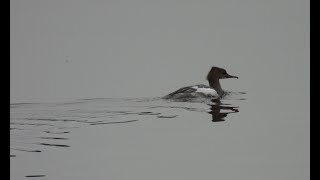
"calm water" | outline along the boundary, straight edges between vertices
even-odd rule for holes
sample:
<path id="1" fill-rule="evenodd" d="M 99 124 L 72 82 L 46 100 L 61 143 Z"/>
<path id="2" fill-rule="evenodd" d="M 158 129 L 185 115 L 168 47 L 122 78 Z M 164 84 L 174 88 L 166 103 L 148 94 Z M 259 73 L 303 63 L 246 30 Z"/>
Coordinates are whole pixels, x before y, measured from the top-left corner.
<path id="1" fill-rule="evenodd" d="M 153 98 L 120 99 L 108 98 L 85 99 L 60 103 L 23 103 L 11 104 L 10 138 L 11 178 L 15 179 L 140 179 L 225 179 L 241 179 L 245 180 L 264 179 L 309 179 L 308 138 L 304 120 L 284 119 L 280 121 L 274 121 L 277 117 L 269 119 L 253 117 L 250 108 L 250 94 L 235 93 L 222 101 L 212 100 L 201 100 L 190 102 L 177 102 Z"/>
<path id="2" fill-rule="evenodd" d="M 44 180 L 206 180 L 301 180 L 310 179 L 310 34 L 309 0 L 277 0 L 261 1 L 253 0 L 231 1 L 219 0 L 211 1 L 133 0 L 109 1 L 37 1 L 33 0 L 23 1 L 16 0 L 10 3 L 10 140 L 11 180 L 39 179 Z M 182 87 L 198 84 L 207 84 L 206 75 L 212 66 L 224 68 L 230 74 L 240 78 L 220 80 L 223 89 L 235 93 L 220 101 L 200 100 L 189 102 L 176 102 L 163 100 L 159 98 Z"/>

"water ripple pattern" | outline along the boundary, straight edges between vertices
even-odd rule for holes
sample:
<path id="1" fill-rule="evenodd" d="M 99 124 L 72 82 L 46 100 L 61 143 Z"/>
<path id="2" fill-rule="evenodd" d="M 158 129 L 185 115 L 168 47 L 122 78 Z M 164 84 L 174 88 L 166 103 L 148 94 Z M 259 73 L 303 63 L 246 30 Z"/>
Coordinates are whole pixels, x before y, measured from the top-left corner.
<path id="1" fill-rule="evenodd" d="M 88 126 L 104 126 L 117 125 L 141 122 L 149 120 L 174 119 L 179 117 L 179 111 L 191 111 L 201 113 L 206 113 L 211 115 L 210 121 L 215 122 L 225 121 L 225 117 L 230 113 L 235 113 L 239 111 L 238 107 L 218 100 L 211 100 L 205 99 L 194 101 L 187 100 L 177 101 L 164 100 L 160 98 L 145 98 L 125 99 L 103 98 L 95 98 L 93 99 L 83 99 L 70 102 L 56 103 L 16 103 L 10 105 L 10 157 L 14 158 L 24 153 L 39 153 L 48 147 L 55 148 L 67 148 L 71 146 L 68 143 L 70 133 L 76 128 L 82 128 Z"/>

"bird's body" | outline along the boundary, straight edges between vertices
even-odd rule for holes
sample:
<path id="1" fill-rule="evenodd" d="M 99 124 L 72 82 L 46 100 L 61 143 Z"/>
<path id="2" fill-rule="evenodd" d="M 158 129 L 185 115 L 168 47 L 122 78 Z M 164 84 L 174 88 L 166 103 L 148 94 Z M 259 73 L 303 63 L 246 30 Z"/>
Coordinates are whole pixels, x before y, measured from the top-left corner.
<path id="1" fill-rule="evenodd" d="M 215 90 L 209 86 L 201 84 L 199 85 L 189 86 L 178 89 L 178 90 L 171 93 L 164 97 L 167 99 L 172 98 L 184 98 L 201 97 L 215 97 L 219 96 L 216 90 Z"/>
<path id="2" fill-rule="evenodd" d="M 199 85 L 189 86 L 181 88 L 169 94 L 164 97 L 166 99 L 173 99 L 192 98 L 196 98 L 200 97 L 203 98 L 219 98 L 223 97 L 226 93 L 221 87 L 219 79 L 232 78 L 239 78 L 236 76 L 232 76 L 228 74 L 227 73 L 224 69 L 216 67 L 212 67 L 207 76 L 207 80 L 209 81 L 209 86 L 201 84 Z"/>

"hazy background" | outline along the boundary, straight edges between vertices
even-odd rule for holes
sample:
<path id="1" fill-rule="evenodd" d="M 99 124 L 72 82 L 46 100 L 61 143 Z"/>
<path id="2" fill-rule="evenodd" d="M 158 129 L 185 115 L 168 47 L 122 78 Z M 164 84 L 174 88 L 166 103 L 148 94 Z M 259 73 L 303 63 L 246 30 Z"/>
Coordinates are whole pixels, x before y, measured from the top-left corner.
<path id="1" fill-rule="evenodd" d="M 286 89 L 282 89 L 289 93 L 293 90 L 301 93 L 302 99 L 308 98 L 309 79 L 309 1 L 305 0 L 214 0 L 210 1 L 200 0 L 193 1 L 185 0 L 174 1 L 170 0 L 89 0 L 11 0 L 11 51 L 10 80 L 11 102 L 37 102 L 96 97 L 139 97 L 162 96 L 182 86 L 202 83 L 207 84 L 205 76 L 212 65 L 225 68 L 231 74 L 239 76 L 240 80 L 227 80 L 222 82 L 225 89 L 247 91 L 259 81 L 264 82 L 259 84 L 260 88 L 267 93 L 280 90 L 282 83 L 286 83 Z M 276 77 L 278 82 L 272 83 Z"/>
<path id="2" fill-rule="evenodd" d="M 11 37 L 10 96 L 11 102 L 39 102 L 66 101 L 67 103 L 16 104 L 10 106 L 10 140 L 23 142 L 19 144 L 11 143 L 13 148 L 28 149 L 28 142 L 35 142 L 35 149 L 44 150 L 40 153 L 30 153 L 11 149 L 10 155 L 18 155 L 11 158 L 11 175 L 17 179 L 30 175 L 41 174 L 50 179 L 106 179 L 187 179 L 235 179 L 252 180 L 287 179 L 293 180 L 310 179 L 310 50 L 310 19 L 309 0 L 179 0 L 49 0 L 11 0 Z M 147 102 L 135 102 L 122 99 L 110 99 L 72 100 L 85 98 L 144 97 L 157 97 L 165 95 L 183 86 L 198 84 L 207 84 L 205 77 L 211 66 L 224 67 L 229 74 L 239 76 L 239 79 L 222 80 L 222 88 L 236 92 L 246 92 L 242 101 L 238 97 L 227 99 L 222 102 L 239 108 L 239 113 L 231 113 L 224 122 L 211 123 L 210 108 L 206 103 L 176 103 L 158 100 Z M 65 142 L 71 148 L 60 149 L 36 144 L 52 142 L 38 137 L 48 136 L 47 130 L 66 128 L 81 124 L 82 128 L 74 129 L 68 134 L 61 135 L 71 139 Z M 126 121 L 135 119 L 140 121 L 126 124 L 89 126 L 86 121 Z M 177 116 L 173 118 L 161 119 L 150 114 L 140 115 L 145 111 Z M 130 114 L 118 114 L 129 110 Z M 163 108 L 153 110 L 153 106 Z M 197 113 L 191 109 L 201 109 Z"/>

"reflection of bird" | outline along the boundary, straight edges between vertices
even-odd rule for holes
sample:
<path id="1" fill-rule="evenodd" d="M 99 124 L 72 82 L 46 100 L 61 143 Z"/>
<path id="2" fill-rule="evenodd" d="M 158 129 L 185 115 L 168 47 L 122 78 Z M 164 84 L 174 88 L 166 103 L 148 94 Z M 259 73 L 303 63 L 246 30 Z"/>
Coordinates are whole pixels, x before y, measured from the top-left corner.
<path id="1" fill-rule="evenodd" d="M 225 93 L 223 89 L 222 89 L 219 81 L 220 79 L 231 78 L 239 78 L 236 76 L 234 76 L 227 74 L 226 70 L 223 69 L 218 67 L 212 67 L 210 71 L 207 76 L 207 80 L 208 80 L 210 86 L 204 85 L 199 85 L 184 87 L 174 92 L 169 94 L 164 97 L 166 99 L 179 99 L 183 98 L 204 97 L 213 97 L 217 98 L 221 97 L 226 94 Z"/>
<path id="2" fill-rule="evenodd" d="M 222 104 L 220 100 L 218 99 L 212 99 L 213 104 L 210 104 L 211 107 L 209 112 L 208 113 L 212 115 L 212 122 L 216 122 L 225 121 L 224 117 L 225 118 L 230 113 L 236 113 L 240 111 L 236 108 L 238 107 L 226 106 L 225 105 L 227 104 Z M 231 110 L 231 112 L 221 112 L 221 110 Z"/>

